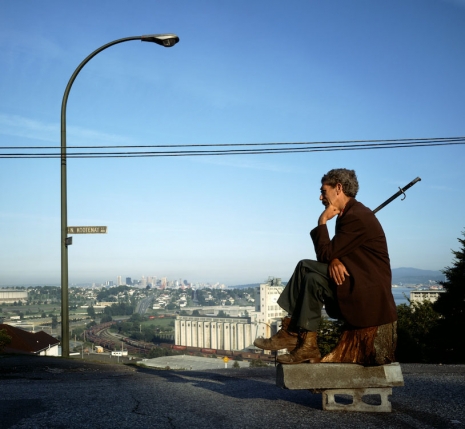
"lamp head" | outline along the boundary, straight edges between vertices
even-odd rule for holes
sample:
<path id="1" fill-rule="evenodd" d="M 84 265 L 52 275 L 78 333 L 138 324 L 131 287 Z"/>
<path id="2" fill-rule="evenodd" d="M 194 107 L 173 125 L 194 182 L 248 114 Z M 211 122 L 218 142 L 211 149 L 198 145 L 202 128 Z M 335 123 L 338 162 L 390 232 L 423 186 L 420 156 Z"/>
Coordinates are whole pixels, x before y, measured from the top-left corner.
<path id="1" fill-rule="evenodd" d="M 175 44 L 179 42 L 179 38 L 177 35 L 173 34 L 154 34 L 152 35 L 147 35 L 141 36 L 141 41 L 152 42 L 165 47 L 171 47 L 175 45 Z"/>

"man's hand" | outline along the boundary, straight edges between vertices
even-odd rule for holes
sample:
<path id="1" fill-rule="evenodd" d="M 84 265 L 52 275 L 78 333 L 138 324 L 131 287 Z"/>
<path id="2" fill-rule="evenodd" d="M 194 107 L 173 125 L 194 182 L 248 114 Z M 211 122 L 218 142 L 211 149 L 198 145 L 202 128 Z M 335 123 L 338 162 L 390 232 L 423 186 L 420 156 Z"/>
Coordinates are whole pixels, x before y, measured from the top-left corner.
<path id="1" fill-rule="evenodd" d="M 338 286 L 343 284 L 344 280 L 345 280 L 345 276 L 350 276 L 346 268 L 342 262 L 339 259 L 335 258 L 329 263 L 329 269 L 328 267 L 330 277 Z"/>
<path id="2" fill-rule="evenodd" d="M 325 205 L 325 209 L 321 215 L 320 216 L 318 221 L 318 225 L 322 225 L 326 224 L 326 222 L 334 217 L 340 213 L 340 210 L 332 204 L 327 204 L 329 205 Z"/>

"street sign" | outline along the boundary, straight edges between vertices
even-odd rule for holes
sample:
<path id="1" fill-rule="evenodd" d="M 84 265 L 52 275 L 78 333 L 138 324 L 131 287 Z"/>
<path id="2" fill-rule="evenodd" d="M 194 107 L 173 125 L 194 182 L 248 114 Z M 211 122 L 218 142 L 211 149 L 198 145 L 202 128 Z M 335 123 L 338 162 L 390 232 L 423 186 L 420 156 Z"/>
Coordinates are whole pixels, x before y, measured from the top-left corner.
<path id="1" fill-rule="evenodd" d="M 107 226 L 72 226 L 67 228 L 67 233 L 70 234 L 106 234 L 107 232 Z"/>

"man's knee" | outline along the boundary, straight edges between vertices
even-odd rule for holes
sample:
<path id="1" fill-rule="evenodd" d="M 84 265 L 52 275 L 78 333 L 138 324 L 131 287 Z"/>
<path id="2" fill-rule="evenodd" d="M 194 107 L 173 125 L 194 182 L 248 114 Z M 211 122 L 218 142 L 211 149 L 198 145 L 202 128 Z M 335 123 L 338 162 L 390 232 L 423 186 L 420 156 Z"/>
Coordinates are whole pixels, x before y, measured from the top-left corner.
<path id="1" fill-rule="evenodd" d="M 313 260 L 304 259 L 299 261 L 295 269 L 304 273 L 314 271 L 318 271 L 314 269 L 315 265 L 315 264 L 319 264 L 318 262 Z"/>
<path id="2" fill-rule="evenodd" d="M 296 267 L 296 271 L 299 271 L 302 275 L 302 276 L 308 273 L 315 273 L 323 277 L 328 277 L 328 264 L 323 263 L 313 260 L 304 259 L 299 262 Z"/>
<path id="3" fill-rule="evenodd" d="M 318 273 L 309 271 L 305 274 L 303 278 L 303 282 L 308 291 L 316 290 L 314 291 L 319 290 L 325 288 L 327 282 L 324 277 L 319 274 Z"/>
<path id="4" fill-rule="evenodd" d="M 308 260 L 300 260 L 297 264 L 295 270 L 299 270 L 299 271 L 303 269 L 305 265 L 305 262 Z"/>

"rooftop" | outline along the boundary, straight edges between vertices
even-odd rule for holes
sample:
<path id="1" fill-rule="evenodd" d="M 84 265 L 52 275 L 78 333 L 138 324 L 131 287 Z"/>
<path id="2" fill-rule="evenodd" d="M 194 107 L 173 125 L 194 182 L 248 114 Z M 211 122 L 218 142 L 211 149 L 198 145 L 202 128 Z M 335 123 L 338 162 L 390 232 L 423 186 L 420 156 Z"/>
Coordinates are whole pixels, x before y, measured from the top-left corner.
<path id="1" fill-rule="evenodd" d="M 13 353 L 19 353 L 36 354 L 52 346 L 59 344 L 60 341 L 43 331 L 32 333 L 19 328 L 17 328 L 8 324 L 0 324 L 0 330 L 5 330 L 12 339 L 11 343 L 6 346 L 4 350 Z"/>

